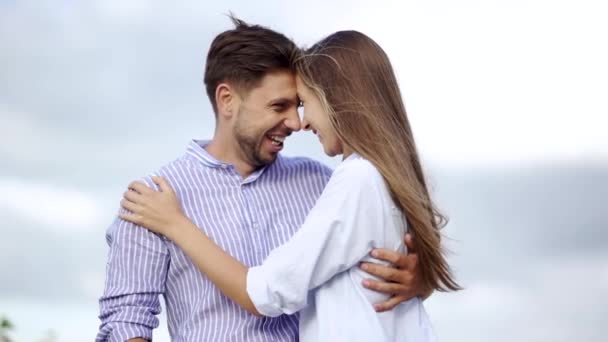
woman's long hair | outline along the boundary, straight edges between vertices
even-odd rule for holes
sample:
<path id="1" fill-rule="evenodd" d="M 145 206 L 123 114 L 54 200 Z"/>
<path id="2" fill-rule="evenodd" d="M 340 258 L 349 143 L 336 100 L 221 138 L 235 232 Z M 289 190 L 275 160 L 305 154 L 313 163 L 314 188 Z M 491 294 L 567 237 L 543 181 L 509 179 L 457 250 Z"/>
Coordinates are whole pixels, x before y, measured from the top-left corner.
<path id="1" fill-rule="evenodd" d="M 377 167 L 386 182 L 394 201 L 405 215 L 410 231 L 415 238 L 417 252 L 424 282 L 427 287 L 441 291 L 460 290 L 442 251 L 439 229 L 448 221 L 435 207 L 431 200 L 404 105 L 394 72 L 386 54 L 372 39 L 357 31 L 340 31 L 329 36 L 305 51 L 296 62 L 296 69 L 305 84 L 312 89 L 321 101 L 337 134 L 345 145 Z"/>

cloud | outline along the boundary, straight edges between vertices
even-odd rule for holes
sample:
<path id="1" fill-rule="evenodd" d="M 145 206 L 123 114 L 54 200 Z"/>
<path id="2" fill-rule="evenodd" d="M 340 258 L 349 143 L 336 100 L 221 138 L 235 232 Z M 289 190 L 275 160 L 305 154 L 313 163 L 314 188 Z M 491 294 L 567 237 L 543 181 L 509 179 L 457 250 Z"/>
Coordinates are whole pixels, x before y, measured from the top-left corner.
<path id="1" fill-rule="evenodd" d="M 608 72 L 605 63 L 608 51 L 593 43 L 606 28 L 598 13 L 583 5 L 575 7 L 544 1 L 506 5 L 482 6 L 473 1 L 456 5 L 443 2 L 418 3 L 386 2 L 385 6 L 369 7 L 364 2 L 323 4 L 324 12 L 309 4 L 276 4 L 268 11 L 238 2 L 221 4 L 190 2 L 182 7 L 153 2 L 96 1 L 72 6 L 53 6 L 37 21 L 33 3 L 28 2 L 4 13 L 0 27 L 0 38 L 10 47 L 0 60 L 4 67 L 0 69 L 2 97 L 0 101 L 17 112 L 30 112 L 39 123 L 69 136 L 71 141 L 106 143 L 139 140 L 152 147 L 159 137 L 182 145 L 185 137 L 212 135 L 213 119 L 202 85 L 202 73 L 206 51 L 213 35 L 231 26 L 222 14 L 231 9 L 249 21 L 268 25 L 308 44 L 335 30 L 350 28 L 359 29 L 379 41 L 393 60 L 420 148 L 427 159 L 444 163 L 496 163 L 556 159 L 607 158 L 608 142 L 602 129 L 605 125 L 603 113 L 608 109 L 601 100 Z M 310 25 L 313 18 L 325 25 Z M 299 13 L 278 17 L 275 13 Z M 399 23 L 399 31 L 391 27 L 395 22 Z M 543 17 L 543 25 L 538 24 L 538 17 Z"/>
<path id="2" fill-rule="evenodd" d="M 103 208 L 92 195 L 77 190 L 65 189 L 42 183 L 33 183 L 15 179 L 0 179 L 0 193 L 4 194 L 0 198 L 0 210 L 11 213 L 44 228 L 56 229 L 71 233 L 80 231 L 97 225 L 103 220 Z"/>
<path id="3" fill-rule="evenodd" d="M 533 341 L 565 341 L 577 340 L 600 341 L 604 337 L 598 317 L 606 317 L 608 304 L 608 289 L 596 281 L 598 273 L 605 272 L 608 261 L 608 255 L 592 259 L 586 258 L 571 259 L 567 262 L 539 263 L 531 260 L 529 268 L 522 272 L 518 265 L 488 261 L 488 267 L 499 269 L 503 275 L 499 278 L 481 279 L 471 284 L 460 293 L 435 294 L 425 303 L 440 338 L 458 341 L 494 341 L 498 342 L 518 340 Z"/>
<path id="4" fill-rule="evenodd" d="M 356 6 L 353 13 L 337 18 L 343 29 L 354 28 L 369 34 L 386 50 L 396 69 L 408 111 L 420 148 L 428 158 L 445 163 L 490 163 L 495 164 L 548 159 L 563 159 L 608 158 L 608 139 L 604 133 L 608 108 L 601 95 L 608 92 L 605 80 L 608 75 L 608 67 L 602 61 L 608 58 L 608 50 L 595 43 L 608 28 L 597 3 L 584 2 L 580 4 L 539 1 L 481 4 L 477 0 L 453 3 L 442 1 L 394 2 L 386 6 Z"/>
<path id="5" fill-rule="evenodd" d="M 474 172 L 467 169 L 436 169 L 433 178 L 436 185 L 435 196 L 440 206 L 452 220 L 446 231 L 446 235 L 457 237 L 454 248 L 475 246 L 476 253 L 486 253 L 509 260 L 519 260 L 526 257 L 549 257 L 585 253 L 595 253 L 604 249 L 603 243 L 608 240 L 608 232 L 604 228 L 608 223 L 608 214 L 604 209 L 604 194 L 608 192 L 608 164 L 604 163 L 550 163 L 498 169 L 491 168 Z M 517 245 L 504 245 L 503 241 L 517 241 Z"/>

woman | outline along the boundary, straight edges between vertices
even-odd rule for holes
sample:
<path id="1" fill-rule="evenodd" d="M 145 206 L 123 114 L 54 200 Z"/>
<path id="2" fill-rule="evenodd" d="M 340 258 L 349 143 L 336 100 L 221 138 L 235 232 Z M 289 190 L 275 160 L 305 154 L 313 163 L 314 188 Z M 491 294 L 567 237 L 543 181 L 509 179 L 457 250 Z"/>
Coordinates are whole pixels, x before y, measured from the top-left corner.
<path id="1" fill-rule="evenodd" d="M 378 314 L 370 304 L 382 299 L 380 294 L 361 287 L 364 275 L 357 265 L 363 261 L 370 261 L 368 254 L 372 248 L 386 248 L 404 252 L 402 237 L 408 228 L 417 239 L 420 266 L 426 287 L 444 291 L 459 289 L 442 254 L 439 231 L 445 220 L 436 210 L 430 198 L 401 96 L 390 61 L 382 49 L 370 38 L 356 31 L 340 31 L 329 36 L 309 49 L 297 62 L 297 89 L 304 108 L 303 127 L 317 134 L 326 154 L 332 156 L 342 154 L 344 159 L 334 172 L 323 193 L 299 230 L 286 244 L 274 250 L 260 266 L 248 268 L 226 253 L 182 214 L 178 200 L 169 185 L 161 178 L 154 179 L 162 191 L 154 192 L 141 183 L 135 187 L 136 193 L 127 193 L 121 205 L 132 213 L 121 214 L 121 218 L 139 224 L 174 241 L 224 294 L 255 315 L 275 316 L 300 312 L 300 340 L 305 341 L 430 341 L 436 339 L 420 299 L 414 298 L 390 311 Z"/>

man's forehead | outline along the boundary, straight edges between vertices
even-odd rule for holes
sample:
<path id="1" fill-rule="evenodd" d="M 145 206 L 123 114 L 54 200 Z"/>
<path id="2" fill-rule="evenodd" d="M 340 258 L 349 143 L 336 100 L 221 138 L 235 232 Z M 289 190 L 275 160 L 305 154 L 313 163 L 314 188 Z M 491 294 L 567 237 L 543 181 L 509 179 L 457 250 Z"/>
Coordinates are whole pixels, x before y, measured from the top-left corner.
<path id="1" fill-rule="evenodd" d="M 287 87 L 291 87 L 296 88 L 296 82 L 295 75 L 290 72 L 282 71 L 280 72 L 274 72 L 266 74 L 262 79 L 260 83 L 261 87 L 281 87 L 279 88 Z"/>
<path id="2" fill-rule="evenodd" d="M 265 77 L 257 88 L 253 90 L 262 94 L 267 100 L 277 100 L 282 99 L 294 101 L 297 101 L 297 89 L 295 79 L 291 73 L 283 73 L 279 74 L 270 74 Z"/>

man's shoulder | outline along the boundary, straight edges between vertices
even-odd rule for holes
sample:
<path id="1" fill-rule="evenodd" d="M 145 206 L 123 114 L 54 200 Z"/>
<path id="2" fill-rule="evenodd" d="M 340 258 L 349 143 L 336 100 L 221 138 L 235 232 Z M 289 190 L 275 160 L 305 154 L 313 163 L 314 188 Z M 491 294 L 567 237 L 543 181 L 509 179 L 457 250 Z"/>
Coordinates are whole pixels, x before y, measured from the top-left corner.
<path id="1" fill-rule="evenodd" d="M 194 164 L 190 159 L 185 156 L 181 156 L 157 168 L 140 178 L 145 184 L 158 190 L 151 177 L 157 176 L 164 177 L 174 189 L 180 187 L 184 184 L 189 183 L 189 179 L 192 179 L 192 174 L 197 170 Z"/>

